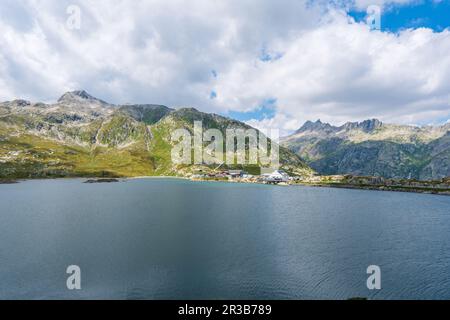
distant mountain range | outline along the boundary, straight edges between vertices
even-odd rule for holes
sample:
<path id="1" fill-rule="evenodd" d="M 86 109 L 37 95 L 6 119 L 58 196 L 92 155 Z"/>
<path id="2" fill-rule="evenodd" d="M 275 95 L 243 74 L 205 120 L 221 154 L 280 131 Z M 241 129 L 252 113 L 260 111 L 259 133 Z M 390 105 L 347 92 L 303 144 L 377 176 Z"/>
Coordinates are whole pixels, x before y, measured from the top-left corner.
<path id="1" fill-rule="evenodd" d="M 252 128 L 244 123 L 214 114 L 208 114 L 189 108 L 175 110 L 161 105 L 113 105 L 94 97 L 83 91 L 66 92 L 55 104 L 33 103 L 23 100 L 0 103 L 0 178 L 80 177 L 86 176 L 95 177 L 132 177 L 136 176 L 187 175 L 204 166 L 184 165 L 174 165 L 171 160 L 172 143 L 171 134 L 175 129 L 184 128 L 192 132 L 194 121 L 203 121 L 204 129 L 215 128 L 224 131 L 228 128 L 243 129 Z M 312 170 L 296 154 L 280 146 L 280 161 L 282 168 L 295 174 L 311 174 Z M 242 167 L 249 171 L 255 171 L 260 168 L 250 167 Z"/>
<path id="2" fill-rule="evenodd" d="M 185 128 L 192 132 L 194 121 L 202 121 L 205 129 L 216 128 L 224 132 L 227 128 L 246 129 L 252 128 L 241 122 L 215 114 L 207 114 L 192 108 L 172 109 L 165 106 L 149 104 L 139 105 L 114 105 L 94 97 L 83 91 L 66 92 L 55 104 L 33 103 L 23 100 L 0 103 L 0 178 L 74 177 L 83 176 L 124 177 L 170 175 L 186 176 L 204 167 L 192 165 L 184 166 L 174 165 L 171 160 L 172 143 L 170 137 L 174 129 Z M 314 171 L 324 175 L 347 174 L 393 178 L 411 178 L 424 180 L 439 179 L 450 176 L 450 125 L 422 127 L 386 124 L 374 119 L 358 123 L 350 122 L 342 126 L 335 126 L 319 121 L 313 122 L 309 121 L 293 134 L 281 140 L 280 161 L 282 168 L 294 174 L 309 175 Z M 256 174 L 258 167 L 241 167 Z"/>
<path id="3" fill-rule="evenodd" d="M 327 123 L 307 121 L 301 128 L 291 135 L 282 139 L 281 144 L 297 154 L 307 162 L 317 172 L 324 175 L 343 174 L 378 176 L 389 178 L 409 178 L 425 180 L 438 179 L 450 176 L 450 124 L 439 126 L 412 126 L 387 124 L 375 119 L 359 122 L 350 122 L 341 126 L 333 126 Z"/>

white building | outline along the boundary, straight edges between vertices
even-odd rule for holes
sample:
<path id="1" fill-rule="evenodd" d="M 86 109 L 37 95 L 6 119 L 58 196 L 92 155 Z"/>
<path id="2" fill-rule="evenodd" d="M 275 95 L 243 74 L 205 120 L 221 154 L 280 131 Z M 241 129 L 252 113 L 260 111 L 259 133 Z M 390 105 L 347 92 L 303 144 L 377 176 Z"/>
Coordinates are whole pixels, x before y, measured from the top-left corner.
<path id="1" fill-rule="evenodd" d="M 276 170 L 271 173 L 267 174 L 263 174 L 264 179 L 269 182 L 288 182 L 289 180 L 289 175 L 285 172 L 282 170 Z"/>

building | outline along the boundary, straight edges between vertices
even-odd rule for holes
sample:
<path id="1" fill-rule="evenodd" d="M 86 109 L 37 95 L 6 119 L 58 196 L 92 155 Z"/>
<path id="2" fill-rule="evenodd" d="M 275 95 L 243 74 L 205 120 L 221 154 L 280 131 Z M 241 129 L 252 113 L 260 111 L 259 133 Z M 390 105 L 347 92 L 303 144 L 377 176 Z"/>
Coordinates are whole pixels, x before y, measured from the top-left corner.
<path id="1" fill-rule="evenodd" d="M 263 175 L 264 181 L 271 183 L 286 182 L 290 181 L 289 180 L 289 175 L 285 172 L 282 170 L 276 170 L 271 173 L 265 174 Z"/>
<path id="2" fill-rule="evenodd" d="M 231 178 L 240 178 L 244 176 L 245 172 L 242 170 L 230 170 L 229 169 L 228 174 Z"/>

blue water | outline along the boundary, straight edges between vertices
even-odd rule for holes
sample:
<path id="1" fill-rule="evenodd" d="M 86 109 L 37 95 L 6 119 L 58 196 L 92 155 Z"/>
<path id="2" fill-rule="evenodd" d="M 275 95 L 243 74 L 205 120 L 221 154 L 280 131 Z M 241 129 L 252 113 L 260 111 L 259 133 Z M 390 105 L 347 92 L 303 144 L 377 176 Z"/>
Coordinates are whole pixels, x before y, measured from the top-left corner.
<path id="1" fill-rule="evenodd" d="M 0 299 L 347 299 L 353 297 L 368 297 L 374 299 L 450 299 L 450 197 L 419 194 L 302 187 L 283 187 L 247 184 L 207 183 L 165 179 L 147 179 L 108 184 L 82 184 L 83 180 L 69 180 L 27 181 L 12 185 L 0 185 Z M 66 268 L 70 265 L 80 265 L 82 291 L 69 291 L 66 287 Z M 380 265 L 382 290 L 370 291 L 366 286 L 368 265 Z"/>

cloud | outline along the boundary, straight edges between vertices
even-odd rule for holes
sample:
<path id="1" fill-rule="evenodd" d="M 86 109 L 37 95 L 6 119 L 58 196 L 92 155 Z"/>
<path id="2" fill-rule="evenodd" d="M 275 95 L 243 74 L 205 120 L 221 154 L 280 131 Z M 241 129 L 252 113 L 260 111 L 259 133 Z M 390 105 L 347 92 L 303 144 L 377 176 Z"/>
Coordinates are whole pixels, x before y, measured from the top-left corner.
<path id="1" fill-rule="evenodd" d="M 379 6 L 381 9 L 386 10 L 406 5 L 413 5 L 422 3 L 425 0 L 311 0 L 311 3 L 319 4 L 320 6 L 329 8 L 361 11 L 365 11 L 371 6 Z M 441 0 L 433 0 L 433 2 L 443 1 Z"/>
<path id="2" fill-rule="evenodd" d="M 7 0 L 0 4 L 0 12 L 8 12 L 9 18 L 1 15 L 0 26 L 1 30 L 0 39 L 1 54 L 7 65 L 0 78 L 14 80 L 14 95 L 24 95 L 31 98 L 56 98 L 56 92 L 77 86 L 85 88 L 117 102 L 133 100 L 143 101 L 149 99 L 170 104 L 204 103 L 210 92 L 211 70 L 226 70 L 237 59 L 244 56 L 256 56 L 261 50 L 264 43 L 300 28 L 312 27 L 315 21 L 313 9 L 306 10 L 303 2 L 280 1 L 261 4 L 257 1 L 190 1 L 188 5 L 182 0 L 165 1 L 161 0 L 134 1 L 132 6 L 128 1 L 121 0 L 51 1 L 17 1 Z M 82 10 L 81 30 L 69 30 L 66 25 L 68 17 L 66 10 L 70 4 L 77 4 Z"/>
<path id="3" fill-rule="evenodd" d="M 215 1 L 137 0 L 132 5 L 126 0 L 45 1 L 31 0 L 5 0 L 0 3 L 0 100 L 8 100 L 20 97 L 37 101 L 53 101 L 66 90 L 85 89 L 95 96 L 114 103 L 159 103 L 171 106 L 193 106 L 205 111 L 226 114 L 230 111 L 245 112 L 256 110 L 268 99 L 276 99 L 275 116 L 249 122 L 255 125 L 274 126 L 286 131 L 295 129 L 305 120 L 318 118 L 335 123 L 374 117 L 390 122 L 425 123 L 449 117 L 450 38 L 447 29 L 437 34 L 427 29 L 413 29 L 394 34 L 368 30 L 367 26 L 354 22 L 342 8 L 349 5 L 364 8 L 365 1 L 335 1 L 333 6 L 317 2 L 284 0 L 278 1 L 243 0 Z M 82 11 L 81 30 L 71 30 L 66 25 L 68 4 L 78 4 Z M 408 2 L 407 1 L 370 1 L 382 5 Z"/>
<path id="4" fill-rule="evenodd" d="M 334 17 L 332 22 L 293 38 L 276 46 L 284 49 L 283 57 L 270 63 L 249 61 L 236 64 L 227 74 L 223 74 L 217 88 L 219 95 L 216 103 L 233 107 L 258 105 L 265 96 L 277 97 L 278 112 L 290 118 L 298 119 L 298 123 L 310 119 L 319 119 L 336 123 L 375 117 L 388 122 L 411 123 L 431 123 L 438 118 L 444 118 L 449 115 L 450 99 L 450 58 L 446 53 L 450 48 L 450 34 L 448 30 L 438 33 L 428 29 L 412 29 L 403 31 L 399 34 L 371 31 L 363 24 L 349 23 L 348 17 L 339 14 Z M 270 124 L 287 129 L 293 129 L 282 116 L 278 116 Z M 261 125 L 267 125 L 268 121 L 261 121 Z M 253 120 L 252 125 L 259 124 Z"/>

